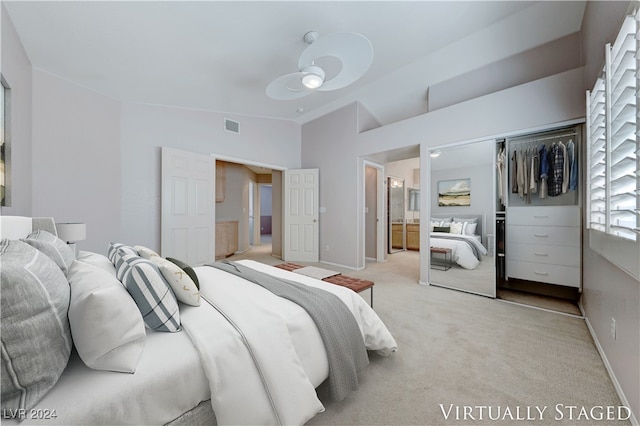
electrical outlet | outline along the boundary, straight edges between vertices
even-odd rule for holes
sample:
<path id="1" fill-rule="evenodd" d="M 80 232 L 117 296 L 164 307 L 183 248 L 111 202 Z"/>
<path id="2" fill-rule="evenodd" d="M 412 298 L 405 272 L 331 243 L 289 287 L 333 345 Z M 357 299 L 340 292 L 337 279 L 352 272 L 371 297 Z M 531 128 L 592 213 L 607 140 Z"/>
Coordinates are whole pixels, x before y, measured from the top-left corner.
<path id="1" fill-rule="evenodd" d="M 616 338 L 616 323 L 615 318 L 612 317 L 611 320 L 610 324 L 611 332 L 612 339 L 615 340 Z"/>
<path id="2" fill-rule="evenodd" d="M 325 251 L 328 252 L 329 252 L 329 245 L 326 245 L 325 247 Z"/>

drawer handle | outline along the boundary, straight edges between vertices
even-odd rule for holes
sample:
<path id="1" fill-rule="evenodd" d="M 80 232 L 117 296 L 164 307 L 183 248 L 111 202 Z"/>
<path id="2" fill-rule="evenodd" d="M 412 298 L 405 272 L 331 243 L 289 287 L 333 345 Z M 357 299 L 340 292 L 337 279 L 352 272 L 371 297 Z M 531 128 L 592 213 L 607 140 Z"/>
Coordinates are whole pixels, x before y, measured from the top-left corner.
<path id="1" fill-rule="evenodd" d="M 548 216 L 546 215 L 534 215 L 534 218 L 540 218 L 538 219 L 548 218 Z"/>
<path id="2" fill-rule="evenodd" d="M 534 234 L 535 237 L 548 237 L 548 234 Z"/>
<path id="3" fill-rule="evenodd" d="M 549 274 L 546 272 L 544 272 L 534 271 L 535 274 L 544 276 L 548 276 Z"/>
<path id="4" fill-rule="evenodd" d="M 534 252 L 534 255 L 539 256 L 546 256 L 544 257 L 548 256 L 548 253 L 540 253 Z"/>

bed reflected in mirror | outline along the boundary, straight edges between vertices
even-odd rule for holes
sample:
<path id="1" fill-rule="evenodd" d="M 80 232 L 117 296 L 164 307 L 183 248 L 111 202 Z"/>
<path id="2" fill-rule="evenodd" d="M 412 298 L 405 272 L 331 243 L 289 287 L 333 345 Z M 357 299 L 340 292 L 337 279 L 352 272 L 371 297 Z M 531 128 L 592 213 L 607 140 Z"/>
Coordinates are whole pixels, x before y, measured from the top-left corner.
<path id="1" fill-rule="evenodd" d="M 494 183 L 495 155 L 495 140 L 469 143 L 448 148 L 439 148 L 440 154 L 430 156 L 429 244 L 429 257 L 430 261 L 429 280 L 430 284 L 469 292 L 491 297 L 495 297 L 495 263 L 492 245 L 495 225 L 495 187 Z"/>

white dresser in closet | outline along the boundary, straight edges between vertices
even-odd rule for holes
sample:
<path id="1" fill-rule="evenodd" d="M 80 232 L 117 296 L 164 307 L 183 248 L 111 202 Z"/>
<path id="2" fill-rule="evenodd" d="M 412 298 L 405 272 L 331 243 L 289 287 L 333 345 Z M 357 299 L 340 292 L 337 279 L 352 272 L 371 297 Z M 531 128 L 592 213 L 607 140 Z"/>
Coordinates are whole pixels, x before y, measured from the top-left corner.
<path id="1" fill-rule="evenodd" d="M 507 246 L 506 254 L 507 262 L 507 276 L 533 281 L 579 288 L 581 284 L 581 231 L 580 208 L 577 206 L 527 206 L 525 207 L 508 207 L 506 218 L 507 227 L 506 232 Z"/>

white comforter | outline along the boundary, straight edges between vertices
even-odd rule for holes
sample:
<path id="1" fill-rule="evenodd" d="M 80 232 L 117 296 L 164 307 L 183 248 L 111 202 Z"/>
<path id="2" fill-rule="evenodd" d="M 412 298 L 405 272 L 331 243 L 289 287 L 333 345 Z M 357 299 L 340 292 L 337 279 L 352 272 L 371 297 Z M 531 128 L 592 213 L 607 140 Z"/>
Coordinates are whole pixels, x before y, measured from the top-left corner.
<path id="1" fill-rule="evenodd" d="M 479 242 L 475 236 L 457 234 L 432 232 L 430 235 L 430 246 L 435 247 L 448 248 L 452 250 L 452 260 L 465 269 L 474 269 L 479 265 L 480 260 L 476 258 L 473 251 L 465 241 L 471 242 L 479 251 L 483 255 L 487 254 L 486 248 Z M 444 238 L 438 238 L 438 235 L 452 236 L 462 238 L 466 241 L 455 240 Z"/>
<path id="2" fill-rule="evenodd" d="M 199 307 L 184 307 L 181 311 L 182 324 L 200 353 L 204 370 L 209 380 L 211 391 L 211 402 L 219 424 L 302 424 L 324 409 L 315 392 L 315 388 L 328 376 L 328 363 L 320 335 L 312 320 L 300 306 L 276 296 L 259 286 L 215 268 L 204 266 L 195 269 L 199 279 L 201 295 L 224 312 L 224 316 L 205 302 Z M 397 344 L 384 324 L 363 298 L 349 289 L 252 261 L 240 261 L 244 265 L 263 272 L 326 290 L 336 294 L 350 309 L 357 321 L 368 349 L 387 355 L 395 351 Z M 229 319 L 238 326 L 245 338 L 230 324 Z"/>
<path id="3" fill-rule="evenodd" d="M 103 424 L 163 424 L 174 419 L 210 397 L 219 424 L 276 424 L 277 420 L 257 370 L 241 337 L 223 316 L 204 301 L 199 308 L 180 304 L 183 332 L 167 333 L 148 331 L 144 351 L 135 374 L 118 373 L 88 369 L 74 353 L 66 370 L 56 385 L 31 411 L 42 416 L 23 421 L 3 418 L 1 423 L 14 425 L 49 424 L 74 425 Z M 285 424 L 302 424 L 323 409 L 314 389 L 328 377 L 328 363 L 320 335 L 311 318 L 297 305 L 276 296 L 259 286 L 211 267 L 197 267 L 202 293 L 217 304 L 229 309 L 229 313 L 251 339 L 251 349 L 258 358 L 281 422 Z M 251 261 L 241 261 L 247 266 L 282 277 L 325 289 L 339 296 L 354 314 L 362 332 L 367 348 L 387 355 L 396 350 L 396 343 L 378 316 L 360 296 L 348 289 Z M 52 417 L 43 418 L 51 411 Z"/>

